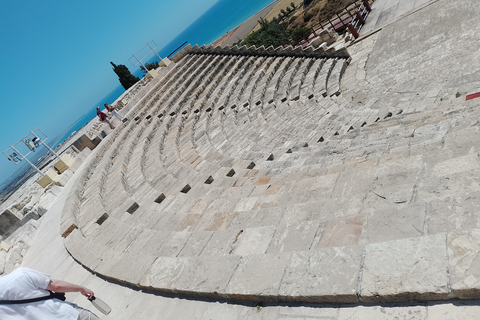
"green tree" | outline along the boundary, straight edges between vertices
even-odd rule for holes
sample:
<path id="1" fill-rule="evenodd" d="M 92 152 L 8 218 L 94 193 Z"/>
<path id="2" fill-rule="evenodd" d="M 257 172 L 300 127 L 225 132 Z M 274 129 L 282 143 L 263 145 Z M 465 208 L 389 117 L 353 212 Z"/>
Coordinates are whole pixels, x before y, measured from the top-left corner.
<path id="1" fill-rule="evenodd" d="M 142 66 L 140 66 L 141 70 L 145 73 L 146 73 L 150 70 L 155 69 L 159 67 L 159 63 L 157 62 L 151 62 L 153 63 L 149 63 L 145 64 L 145 68 Z M 146 71 L 145 69 L 146 67 Z"/>
<path id="2" fill-rule="evenodd" d="M 137 82 L 140 80 L 138 77 L 133 76 L 125 65 L 116 65 L 112 62 L 110 62 L 113 67 L 114 72 L 116 73 L 122 86 L 127 90 Z"/>
<path id="3" fill-rule="evenodd" d="M 259 46 L 263 45 L 266 47 L 272 45 L 275 47 L 285 45 L 290 43 L 290 32 L 287 28 L 287 23 L 280 24 L 274 20 L 269 22 L 265 19 L 261 18 L 259 22 L 260 26 L 261 26 L 260 30 L 253 32 L 249 35 L 243 40 L 243 44 L 249 46 L 254 45 Z"/>
<path id="4" fill-rule="evenodd" d="M 291 6 L 294 11 L 296 7 L 294 2 L 291 2 L 290 6 Z"/>
<path id="5" fill-rule="evenodd" d="M 291 37 L 293 42 L 296 42 L 308 37 L 311 33 L 311 30 L 307 28 L 296 28 L 298 29 L 293 29 L 291 32 Z"/>

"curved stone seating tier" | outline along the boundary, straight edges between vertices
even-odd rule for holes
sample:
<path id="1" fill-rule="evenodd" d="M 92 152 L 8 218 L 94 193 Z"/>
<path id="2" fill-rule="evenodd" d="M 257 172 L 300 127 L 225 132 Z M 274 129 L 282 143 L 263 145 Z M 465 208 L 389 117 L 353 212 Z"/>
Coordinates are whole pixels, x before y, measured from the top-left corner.
<path id="1" fill-rule="evenodd" d="M 391 104 L 367 83 L 346 88 L 343 79 L 350 84 L 356 83 L 347 66 L 350 61 L 344 51 L 327 52 L 323 49 L 227 47 L 220 48 L 194 46 L 182 50 L 173 69 L 141 100 L 128 117 L 129 121 L 120 125 L 92 152 L 90 163 L 82 173 L 65 206 L 61 226 L 67 251 L 84 266 L 103 277 L 143 289 L 205 297 L 263 301 L 339 302 L 344 303 L 425 299 L 470 298 L 476 294 L 461 261 L 472 257 L 460 249 L 459 243 L 480 241 L 480 223 L 472 214 L 478 207 L 474 201 L 478 188 L 465 188 L 476 184 L 471 172 L 480 171 L 477 139 L 466 145 L 458 142 L 479 133 L 475 120 L 480 113 L 472 103 L 426 105 L 421 113 L 411 104 L 407 107 Z M 417 106 L 428 101 L 417 99 Z M 393 279 L 384 270 L 396 275 Z"/>

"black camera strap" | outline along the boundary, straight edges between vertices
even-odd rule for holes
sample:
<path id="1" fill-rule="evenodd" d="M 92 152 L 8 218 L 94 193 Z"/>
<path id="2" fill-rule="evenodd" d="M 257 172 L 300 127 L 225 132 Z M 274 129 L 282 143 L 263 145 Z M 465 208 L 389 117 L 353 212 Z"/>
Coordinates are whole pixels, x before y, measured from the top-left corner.
<path id="1" fill-rule="evenodd" d="M 57 298 L 58 299 L 64 301 L 66 300 L 65 293 L 55 293 L 49 290 L 50 294 L 51 295 L 36 298 L 20 300 L 0 300 L 0 305 L 11 304 L 18 304 L 31 303 L 40 301 L 45 300 Z"/>

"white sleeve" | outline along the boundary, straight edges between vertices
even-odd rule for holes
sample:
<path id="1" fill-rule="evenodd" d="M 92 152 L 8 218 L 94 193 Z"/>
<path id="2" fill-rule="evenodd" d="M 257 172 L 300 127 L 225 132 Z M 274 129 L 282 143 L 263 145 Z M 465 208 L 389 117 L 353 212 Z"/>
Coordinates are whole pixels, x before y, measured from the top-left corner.
<path id="1" fill-rule="evenodd" d="M 27 268 L 22 268 L 22 271 L 26 278 L 31 282 L 33 286 L 38 289 L 42 289 L 46 290 L 49 284 L 51 279 L 50 276 L 45 274 L 38 271 Z"/>

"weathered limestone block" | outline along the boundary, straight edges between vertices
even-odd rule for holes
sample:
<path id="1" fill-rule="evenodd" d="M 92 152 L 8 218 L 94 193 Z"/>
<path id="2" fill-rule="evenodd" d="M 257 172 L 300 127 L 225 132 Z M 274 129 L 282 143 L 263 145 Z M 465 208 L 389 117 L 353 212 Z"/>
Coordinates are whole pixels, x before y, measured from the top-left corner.
<path id="1" fill-rule="evenodd" d="M 263 255 L 251 255 L 243 258 L 234 273 L 229 282 L 225 293 L 234 298 L 243 298 L 264 301 L 275 301 L 279 293 L 279 287 L 286 269 L 290 262 L 290 254 L 278 255 L 273 255 L 265 254 Z"/>
<path id="2" fill-rule="evenodd" d="M 0 216 L 0 235 L 5 237 L 11 234 L 10 230 L 21 221 L 19 219 L 13 214 L 8 210 L 5 210 Z"/>
<path id="3" fill-rule="evenodd" d="M 244 55 L 249 52 L 249 50 L 246 45 L 242 45 L 244 46 L 238 47 L 237 53 L 238 51 L 238 54 L 243 55 Z"/>
<path id="4" fill-rule="evenodd" d="M 75 161 L 75 159 L 71 156 L 70 155 L 65 153 L 61 157 L 55 164 L 54 166 L 57 171 L 61 174 L 69 168 Z"/>
<path id="5" fill-rule="evenodd" d="M 152 265 L 150 269 L 143 280 L 141 281 L 141 285 L 153 287 L 157 288 L 161 288 L 167 291 L 174 291 L 174 285 L 177 280 L 180 276 L 187 264 L 190 258 L 180 257 L 158 257 Z"/>
<path id="6" fill-rule="evenodd" d="M 61 176 L 57 174 L 53 168 L 50 168 L 45 174 L 42 178 L 40 178 L 37 182 L 40 186 L 44 188 L 51 184 L 51 183 L 55 183 L 59 181 L 61 177 Z"/>
<path id="7" fill-rule="evenodd" d="M 333 95 L 337 96 L 340 95 L 340 81 L 346 65 L 346 60 L 344 59 L 339 59 L 339 60 L 336 64 L 328 80 L 327 85 L 327 92 L 329 96 L 333 96 Z"/>
<path id="8" fill-rule="evenodd" d="M 242 234 L 239 235 L 236 243 L 236 247 L 233 253 L 237 255 L 243 256 L 252 255 L 259 255 L 265 253 L 271 241 L 276 229 L 272 226 L 264 226 L 266 227 L 246 228 Z"/>
<path id="9" fill-rule="evenodd" d="M 78 229 L 74 229 L 64 240 L 64 244 L 66 249 L 72 256 L 77 258 L 84 265 L 89 268 L 93 270 L 97 266 L 101 259 L 101 257 L 104 252 L 104 248 L 101 246 L 96 246 L 95 243 L 86 240 L 85 238 Z"/>
<path id="10" fill-rule="evenodd" d="M 146 254 L 143 252 L 129 252 L 123 253 L 112 251 L 110 256 L 103 256 L 103 260 L 95 270 L 100 273 L 123 282 L 124 281 L 136 285 L 140 284 L 154 262 L 158 258 L 154 256 Z"/>
<path id="11" fill-rule="evenodd" d="M 286 221 L 279 224 L 276 228 L 275 234 L 268 248 L 268 253 L 277 254 L 282 252 L 301 251 L 309 250 L 319 227 L 320 222 L 318 219 L 313 221 Z"/>
<path id="12" fill-rule="evenodd" d="M 192 233 L 183 231 L 181 232 L 173 232 L 168 239 L 163 242 L 157 253 L 158 255 L 165 256 L 170 256 L 174 257 L 178 255 L 190 237 Z"/>
<path id="13" fill-rule="evenodd" d="M 167 57 L 166 57 L 162 59 L 159 64 L 159 67 L 167 67 L 173 62 Z"/>
<path id="14" fill-rule="evenodd" d="M 396 204 L 390 203 L 385 200 L 380 198 L 375 195 L 368 195 L 377 201 L 370 200 L 368 206 L 363 211 L 366 216 L 367 222 L 361 238 L 368 243 L 374 243 L 401 239 L 418 237 L 423 235 L 423 231 L 427 209 L 427 204 L 420 202 L 405 204 Z"/>
<path id="15" fill-rule="evenodd" d="M 384 199 L 390 203 L 394 203 L 398 204 L 403 203 L 407 203 L 411 201 L 414 191 L 415 186 L 421 178 L 423 169 L 425 166 L 425 162 L 422 155 L 416 156 L 390 161 L 385 161 L 378 166 L 377 173 L 377 180 L 373 192 L 377 196 Z"/>
<path id="16" fill-rule="evenodd" d="M 293 55 L 298 56 L 304 56 L 304 51 L 302 47 L 303 46 L 296 46 L 293 50 L 293 52 L 292 50 Z"/>
<path id="17" fill-rule="evenodd" d="M 8 243 L 4 241 L 0 241 L 0 249 L 4 251 L 4 252 L 8 252 L 9 251 L 11 247 Z"/>
<path id="18" fill-rule="evenodd" d="M 458 197 L 460 188 L 457 188 L 457 183 L 452 184 L 454 179 L 449 179 L 446 185 L 439 184 L 435 187 L 442 190 L 431 195 L 438 196 L 440 200 L 430 201 L 428 205 L 429 212 L 428 231 L 432 234 L 442 232 L 449 232 L 455 230 L 466 230 L 480 227 L 480 218 L 478 214 L 480 207 L 480 192 L 471 190 L 466 190 L 468 193 L 468 198 Z M 464 183 L 463 188 L 473 187 L 466 180 L 457 182 Z M 476 175 L 471 173 L 464 173 L 470 176 L 475 181 Z M 443 193 L 446 189 L 447 194 Z"/>
<path id="19" fill-rule="evenodd" d="M 350 247 L 345 247 L 329 248 L 307 251 L 293 252 L 289 266 L 288 266 L 281 284 L 279 295 L 293 301 L 297 300 L 317 302 L 346 302 L 351 303 L 358 302 L 357 289 L 359 274 L 363 251 L 363 247 L 359 246 L 354 246 Z"/>
<path id="20" fill-rule="evenodd" d="M 412 299 L 433 300 L 446 299 L 449 293 L 448 284 L 448 264 L 446 244 L 446 234 L 439 234 L 431 236 L 426 236 L 366 245 L 365 250 L 365 258 L 362 271 L 361 294 L 363 302 L 384 301 L 390 301 Z"/>
<path id="21" fill-rule="evenodd" d="M 458 231 L 447 234 L 447 245 L 449 261 L 451 289 L 453 294 L 457 297 L 463 299 L 478 299 L 480 295 L 480 229 Z"/>
<path id="22" fill-rule="evenodd" d="M 438 163 L 433 167 L 432 172 L 435 176 L 439 176 L 439 177 L 456 174 L 462 172 L 476 170 L 480 169 L 479 157 L 477 153 L 473 153 L 467 155 L 446 160 Z"/>
<path id="23" fill-rule="evenodd" d="M 80 151 L 82 151 L 86 148 L 90 149 L 88 150 L 93 150 L 98 145 L 99 141 L 93 141 L 86 135 L 84 134 L 76 140 L 72 145 Z"/>
<path id="24" fill-rule="evenodd" d="M 210 239 L 214 231 L 196 231 L 198 232 L 193 232 L 186 242 L 184 246 L 178 255 L 184 257 L 193 257 L 197 256 L 201 254 L 206 244 Z"/>
<path id="25" fill-rule="evenodd" d="M 234 250 L 234 246 L 240 235 L 243 231 L 241 230 L 229 228 L 229 229 L 215 231 L 210 239 L 207 243 L 201 255 L 210 256 L 221 256 L 230 254 Z"/>
<path id="26" fill-rule="evenodd" d="M 343 219 L 339 219 L 329 220 L 324 223 L 322 233 L 319 241 L 317 245 L 319 247 L 336 247 L 351 246 L 358 245 L 359 239 L 362 234 L 364 222 L 364 218 L 361 216 L 351 218 Z"/>
<path id="27" fill-rule="evenodd" d="M 257 202 L 259 198 L 260 197 L 248 197 L 244 198 L 241 198 L 236 205 L 234 210 L 235 212 L 248 211 L 252 210 Z"/>
<path id="28" fill-rule="evenodd" d="M 241 256 L 231 256 L 215 257 L 197 257 L 186 260 L 182 272 L 176 280 L 174 284 L 174 290 L 183 291 L 201 294 L 202 295 L 206 294 L 214 296 L 221 295 L 225 292 L 226 287 L 233 273 L 236 269 L 241 259 Z"/>
<path id="29" fill-rule="evenodd" d="M 266 54 L 266 50 L 264 45 L 261 46 L 257 48 L 256 49 L 256 54 L 261 55 L 262 55 Z"/>

